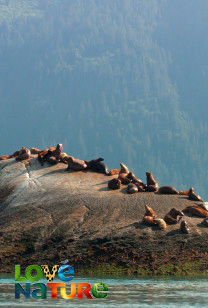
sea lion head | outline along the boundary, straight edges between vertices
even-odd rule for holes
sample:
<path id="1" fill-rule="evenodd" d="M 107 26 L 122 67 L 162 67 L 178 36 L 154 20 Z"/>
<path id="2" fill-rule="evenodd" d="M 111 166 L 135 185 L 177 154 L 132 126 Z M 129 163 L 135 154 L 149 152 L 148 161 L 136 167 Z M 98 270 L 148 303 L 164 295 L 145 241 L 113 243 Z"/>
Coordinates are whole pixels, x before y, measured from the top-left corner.
<path id="1" fill-rule="evenodd" d="M 121 168 L 120 171 L 120 175 L 121 173 L 125 173 L 128 174 L 129 172 L 129 170 L 127 166 L 122 163 L 120 163 Z"/>
<path id="2" fill-rule="evenodd" d="M 61 154 L 63 150 L 63 145 L 61 144 L 57 144 L 56 148 L 56 152 L 57 154 Z"/>
<path id="3" fill-rule="evenodd" d="M 194 191 L 194 187 L 191 187 L 188 192 L 188 194 L 192 194 Z"/>
<path id="4" fill-rule="evenodd" d="M 19 154 L 23 154 L 26 153 L 26 147 L 23 146 L 21 149 Z"/>
<path id="5" fill-rule="evenodd" d="M 133 183 L 139 183 L 143 184 L 143 182 L 139 179 L 137 178 L 133 172 L 129 172 L 127 176 L 127 177 L 133 181 Z"/>
<path id="6" fill-rule="evenodd" d="M 156 182 L 154 179 L 153 174 L 150 172 L 146 172 L 146 175 L 147 179 L 150 179 Z"/>
<path id="7" fill-rule="evenodd" d="M 145 211 L 146 209 L 145 216 L 150 216 L 155 218 L 156 216 L 156 215 L 153 209 L 147 205 L 145 205 Z"/>

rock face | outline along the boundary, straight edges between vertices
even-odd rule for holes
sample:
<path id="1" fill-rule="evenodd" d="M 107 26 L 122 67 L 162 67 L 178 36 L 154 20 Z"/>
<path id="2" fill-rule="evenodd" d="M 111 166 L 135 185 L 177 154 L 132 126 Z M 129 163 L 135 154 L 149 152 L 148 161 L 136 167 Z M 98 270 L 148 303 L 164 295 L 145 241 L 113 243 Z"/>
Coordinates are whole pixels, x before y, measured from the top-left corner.
<path id="1" fill-rule="evenodd" d="M 200 204 L 189 200 L 184 196 L 174 195 L 161 195 L 153 193 L 137 193 L 132 195 L 126 194 L 126 186 L 122 186 L 120 190 L 112 191 L 108 189 L 107 182 L 114 177 L 88 171 L 72 172 L 66 171 L 67 165 L 60 163 L 52 167 L 46 163 L 42 167 L 35 156 L 30 161 L 16 162 L 14 158 L 0 162 L 0 271 L 5 272 L 10 272 L 15 264 L 57 264 L 67 258 L 76 269 L 104 264 L 109 264 L 126 268 L 132 268 L 135 272 L 139 272 L 139 268 L 145 268 L 153 272 L 166 263 L 176 264 L 183 259 L 192 260 L 196 257 L 201 260 L 207 260 L 207 237 L 208 229 L 201 225 L 202 218 L 185 217 L 191 231 L 189 235 L 183 234 L 179 231 L 179 225 L 170 225 L 162 232 L 155 227 L 146 226 L 141 223 L 145 210 L 145 205 L 152 207 L 159 218 L 163 218 L 173 206 L 182 211 L 187 205 Z"/>

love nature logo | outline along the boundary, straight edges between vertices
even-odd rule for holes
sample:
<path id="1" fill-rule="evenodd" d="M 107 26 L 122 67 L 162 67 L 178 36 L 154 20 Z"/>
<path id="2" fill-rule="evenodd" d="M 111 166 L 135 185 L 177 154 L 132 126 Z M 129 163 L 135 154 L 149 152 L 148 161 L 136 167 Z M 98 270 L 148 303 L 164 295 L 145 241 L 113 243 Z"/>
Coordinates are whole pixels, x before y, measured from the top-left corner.
<path id="1" fill-rule="evenodd" d="M 60 288 L 60 294 L 61 298 L 66 299 L 72 299 L 76 297 L 76 294 L 78 299 L 83 299 L 83 294 L 87 299 L 100 298 L 105 298 L 107 295 L 108 288 L 106 284 L 100 282 L 96 283 L 92 286 L 88 283 L 74 283 L 76 282 L 68 283 L 73 280 L 74 276 L 74 270 L 72 266 L 66 265 L 58 266 L 60 265 L 54 265 L 50 273 L 48 265 L 42 265 L 41 267 L 37 265 L 29 265 L 25 270 L 25 276 L 21 276 L 21 265 L 15 265 L 15 299 L 19 299 L 21 294 L 28 299 L 32 298 L 37 299 L 47 299 L 47 287 L 51 290 L 51 299 L 57 299 L 58 295 L 58 288 Z M 48 281 L 53 281 L 53 280 L 57 272 L 58 278 L 63 282 L 57 283 L 50 282 L 46 283 L 47 284 L 38 282 L 44 275 Z M 67 293 L 66 287 L 70 287 L 71 291 L 69 295 Z M 25 283 L 25 286 L 19 283 Z"/>

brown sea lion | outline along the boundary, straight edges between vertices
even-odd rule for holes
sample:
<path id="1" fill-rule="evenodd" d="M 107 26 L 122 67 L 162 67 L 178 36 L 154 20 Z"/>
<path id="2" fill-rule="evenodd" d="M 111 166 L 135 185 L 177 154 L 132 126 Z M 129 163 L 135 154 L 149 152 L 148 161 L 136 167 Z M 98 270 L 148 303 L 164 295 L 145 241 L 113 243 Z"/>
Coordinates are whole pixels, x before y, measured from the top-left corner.
<path id="1" fill-rule="evenodd" d="M 129 172 L 127 176 L 127 178 L 128 178 L 134 183 L 141 183 L 139 184 L 143 185 L 143 182 L 135 176 L 133 172 Z"/>
<path id="2" fill-rule="evenodd" d="M 108 182 L 108 188 L 113 190 L 120 189 L 121 185 L 121 181 L 117 178 L 115 178 L 111 180 Z"/>
<path id="3" fill-rule="evenodd" d="M 110 176 L 114 175 L 118 175 L 120 171 L 119 169 L 111 169 L 108 174 Z"/>
<path id="4" fill-rule="evenodd" d="M 42 152 L 43 152 L 43 150 L 39 150 L 39 149 L 33 147 L 33 148 L 30 149 L 31 154 L 38 154 Z"/>
<path id="5" fill-rule="evenodd" d="M 157 193 L 160 194 L 178 194 L 178 192 L 174 187 L 170 186 L 163 186 L 159 188 Z"/>
<path id="6" fill-rule="evenodd" d="M 53 151 L 52 156 L 54 156 L 58 159 L 63 150 L 63 148 L 62 144 L 57 144 L 55 151 Z"/>
<path id="7" fill-rule="evenodd" d="M 144 216 L 150 216 L 155 218 L 156 216 L 156 215 L 153 209 L 147 205 L 145 205 L 145 209 L 146 211 Z"/>
<path id="8" fill-rule="evenodd" d="M 169 212 L 169 213 L 165 215 L 164 219 L 166 223 L 171 224 L 177 224 L 184 215 L 183 212 L 174 208 L 172 208 Z M 180 216 L 179 220 L 178 217 L 178 216 Z"/>
<path id="9" fill-rule="evenodd" d="M 120 173 L 122 174 L 119 174 L 118 178 L 120 179 L 122 184 L 125 185 L 127 185 L 132 182 L 131 181 L 127 176 L 129 174 L 125 173 Z"/>
<path id="10" fill-rule="evenodd" d="M 38 154 L 38 159 L 40 162 L 42 166 L 45 161 L 51 162 L 50 161 L 50 159 L 48 159 L 52 156 L 56 157 L 57 161 L 58 160 L 60 155 L 62 152 L 63 148 L 62 144 L 57 144 L 56 148 L 52 147 L 49 148 L 43 151 Z"/>
<path id="11" fill-rule="evenodd" d="M 87 166 L 87 168 L 99 173 L 102 173 L 107 175 L 108 173 L 107 167 L 105 163 L 103 163 L 104 158 L 97 158 L 99 159 L 94 159 L 90 161 L 85 161 L 85 163 Z"/>
<path id="12" fill-rule="evenodd" d="M 53 164 L 53 165 L 58 163 L 60 160 L 60 156 L 62 152 L 63 147 L 62 144 L 58 144 L 56 148 L 56 149 L 51 152 L 49 149 L 48 153 L 45 155 L 45 159 L 49 164 Z"/>
<path id="13" fill-rule="evenodd" d="M 19 161 L 24 160 L 30 158 L 31 152 L 30 150 L 25 148 L 26 147 L 21 147 L 23 148 L 19 151 L 15 151 L 12 155 L 4 155 L 0 157 L 0 160 L 6 160 L 11 158 L 15 158 L 13 157 L 18 158 L 15 160 Z"/>
<path id="14" fill-rule="evenodd" d="M 157 185 L 158 184 L 154 178 L 151 172 L 146 172 L 147 185 L 149 186 L 150 185 Z"/>
<path id="15" fill-rule="evenodd" d="M 182 220 L 180 226 L 180 231 L 183 233 L 188 234 L 190 230 L 186 221 L 184 220 Z"/>
<path id="16" fill-rule="evenodd" d="M 67 170 L 71 170 L 78 171 L 85 170 L 87 167 L 87 163 L 86 165 L 85 161 L 77 159 L 71 156 L 69 156 L 66 158 L 67 164 L 68 162 L 68 166 Z"/>
<path id="17" fill-rule="evenodd" d="M 127 190 L 127 191 L 129 194 L 133 194 L 138 192 L 138 189 L 136 185 L 132 183 L 130 183 L 129 185 L 128 183 Z"/>
<path id="18" fill-rule="evenodd" d="M 147 172 L 146 172 L 146 178 L 147 184 L 146 191 L 157 191 L 159 187 L 158 181 L 157 183 L 152 174 L 153 173 Z"/>
<path id="19" fill-rule="evenodd" d="M 16 160 L 17 161 L 22 161 L 30 158 L 31 157 L 31 153 L 30 150 L 24 147 L 21 147 L 23 148 L 19 151 L 19 155 L 15 157 L 17 158 L 15 158 Z"/>
<path id="20" fill-rule="evenodd" d="M 202 198 L 198 195 L 197 196 L 194 192 L 194 188 L 192 187 L 191 187 L 188 193 L 188 196 L 190 200 L 198 201 L 202 201 L 203 202 Z"/>
<path id="21" fill-rule="evenodd" d="M 187 206 L 182 212 L 187 214 L 191 214 L 191 215 L 199 217 L 204 218 L 208 217 L 208 211 L 207 211 L 201 207 L 196 205 L 192 206 Z"/>
<path id="22" fill-rule="evenodd" d="M 16 151 L 11 155 L 4 155 L 0 157 L 0 160 L 5 160 L 19 156 L 20 152 L 21 151 Z"/>
<path id="23" fill-rule="evenodd" d="M 47 157 L 49 157 L 49 153 L 51 157 L 54 150 L 55 152 L 55 148 L 53 147 L 51 147 L 43 151 L 38 154 L 38 159 L 42 166 L 45 161 L 46 161 Z"/>
<path id="24" fill-rule="evenodd" d="M 15 157 L 19 156 L 20 152 L 21 151 L 15 151 L 11 156 L 11 157 Z"/>
<path id="25" fill-rule="evenodd" d="M 160 230 L 165 230 L 167 227 L 166 222 L 162 219 L 157 218 L 155 219 L 154 217 L 154 221 L 157 225 Z"/>
<path id="26" fill-rule="evenodd" d="M 39 161 L 42 166 L 43 164 L 46 160 L 45 161 L 44 155 L 48 153 L 48 149 L 47 149 L 42 152 L 38 154 L 38 161 Z"/>
<path id="27" fill-rule="evenodd" d="M 129 170 L 127 166 L 122 163 L 120 163 L 121 168 L 119 172 L 121 174 L 122 173 L 129 174 Z"/>
<path id="28" fill-rule="evenodd" d="M 151 225 L 152 226 L 157 224 L 154 219 L 154 217 L 150 216 L 144 216 L 142 222 L 148 225 Z"/>
<path id="29" fill-rule="evenodd" d="M 11 158 L 14 156 L 10 155 L 4 155 L 0 156 L 0 162 L 2 160 L 6 160 Z"/>

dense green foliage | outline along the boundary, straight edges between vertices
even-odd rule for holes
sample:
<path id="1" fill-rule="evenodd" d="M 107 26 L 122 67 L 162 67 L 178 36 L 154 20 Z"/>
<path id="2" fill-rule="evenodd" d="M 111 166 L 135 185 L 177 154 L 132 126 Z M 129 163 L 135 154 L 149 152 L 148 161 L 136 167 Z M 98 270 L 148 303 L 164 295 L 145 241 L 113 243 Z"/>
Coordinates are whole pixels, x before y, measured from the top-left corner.
<path id="1" fill-rule="evenodd" d="M 0 0 L 0 109 L 1 153 L 11 153 L 22 145 L 40 147 L 40 148 L 62 142 L 65 151 L 80 158 L 88 159 L 100 156 L 104 157 L 109 167 L 118 168 L 120 160 L 125 163 L 139 176 L 144 180 L 144 172 L 150 170 L 161 185 L 169 184 L 183 190 L 193 184 L 199 194 L 207 198 L 208 133 L 207 114 L 208 89 L 207 85 L 208 69 L 208 40 L 206 39 L 208 30 L 208 2 L 201 0 L 61 0 Z"/>

